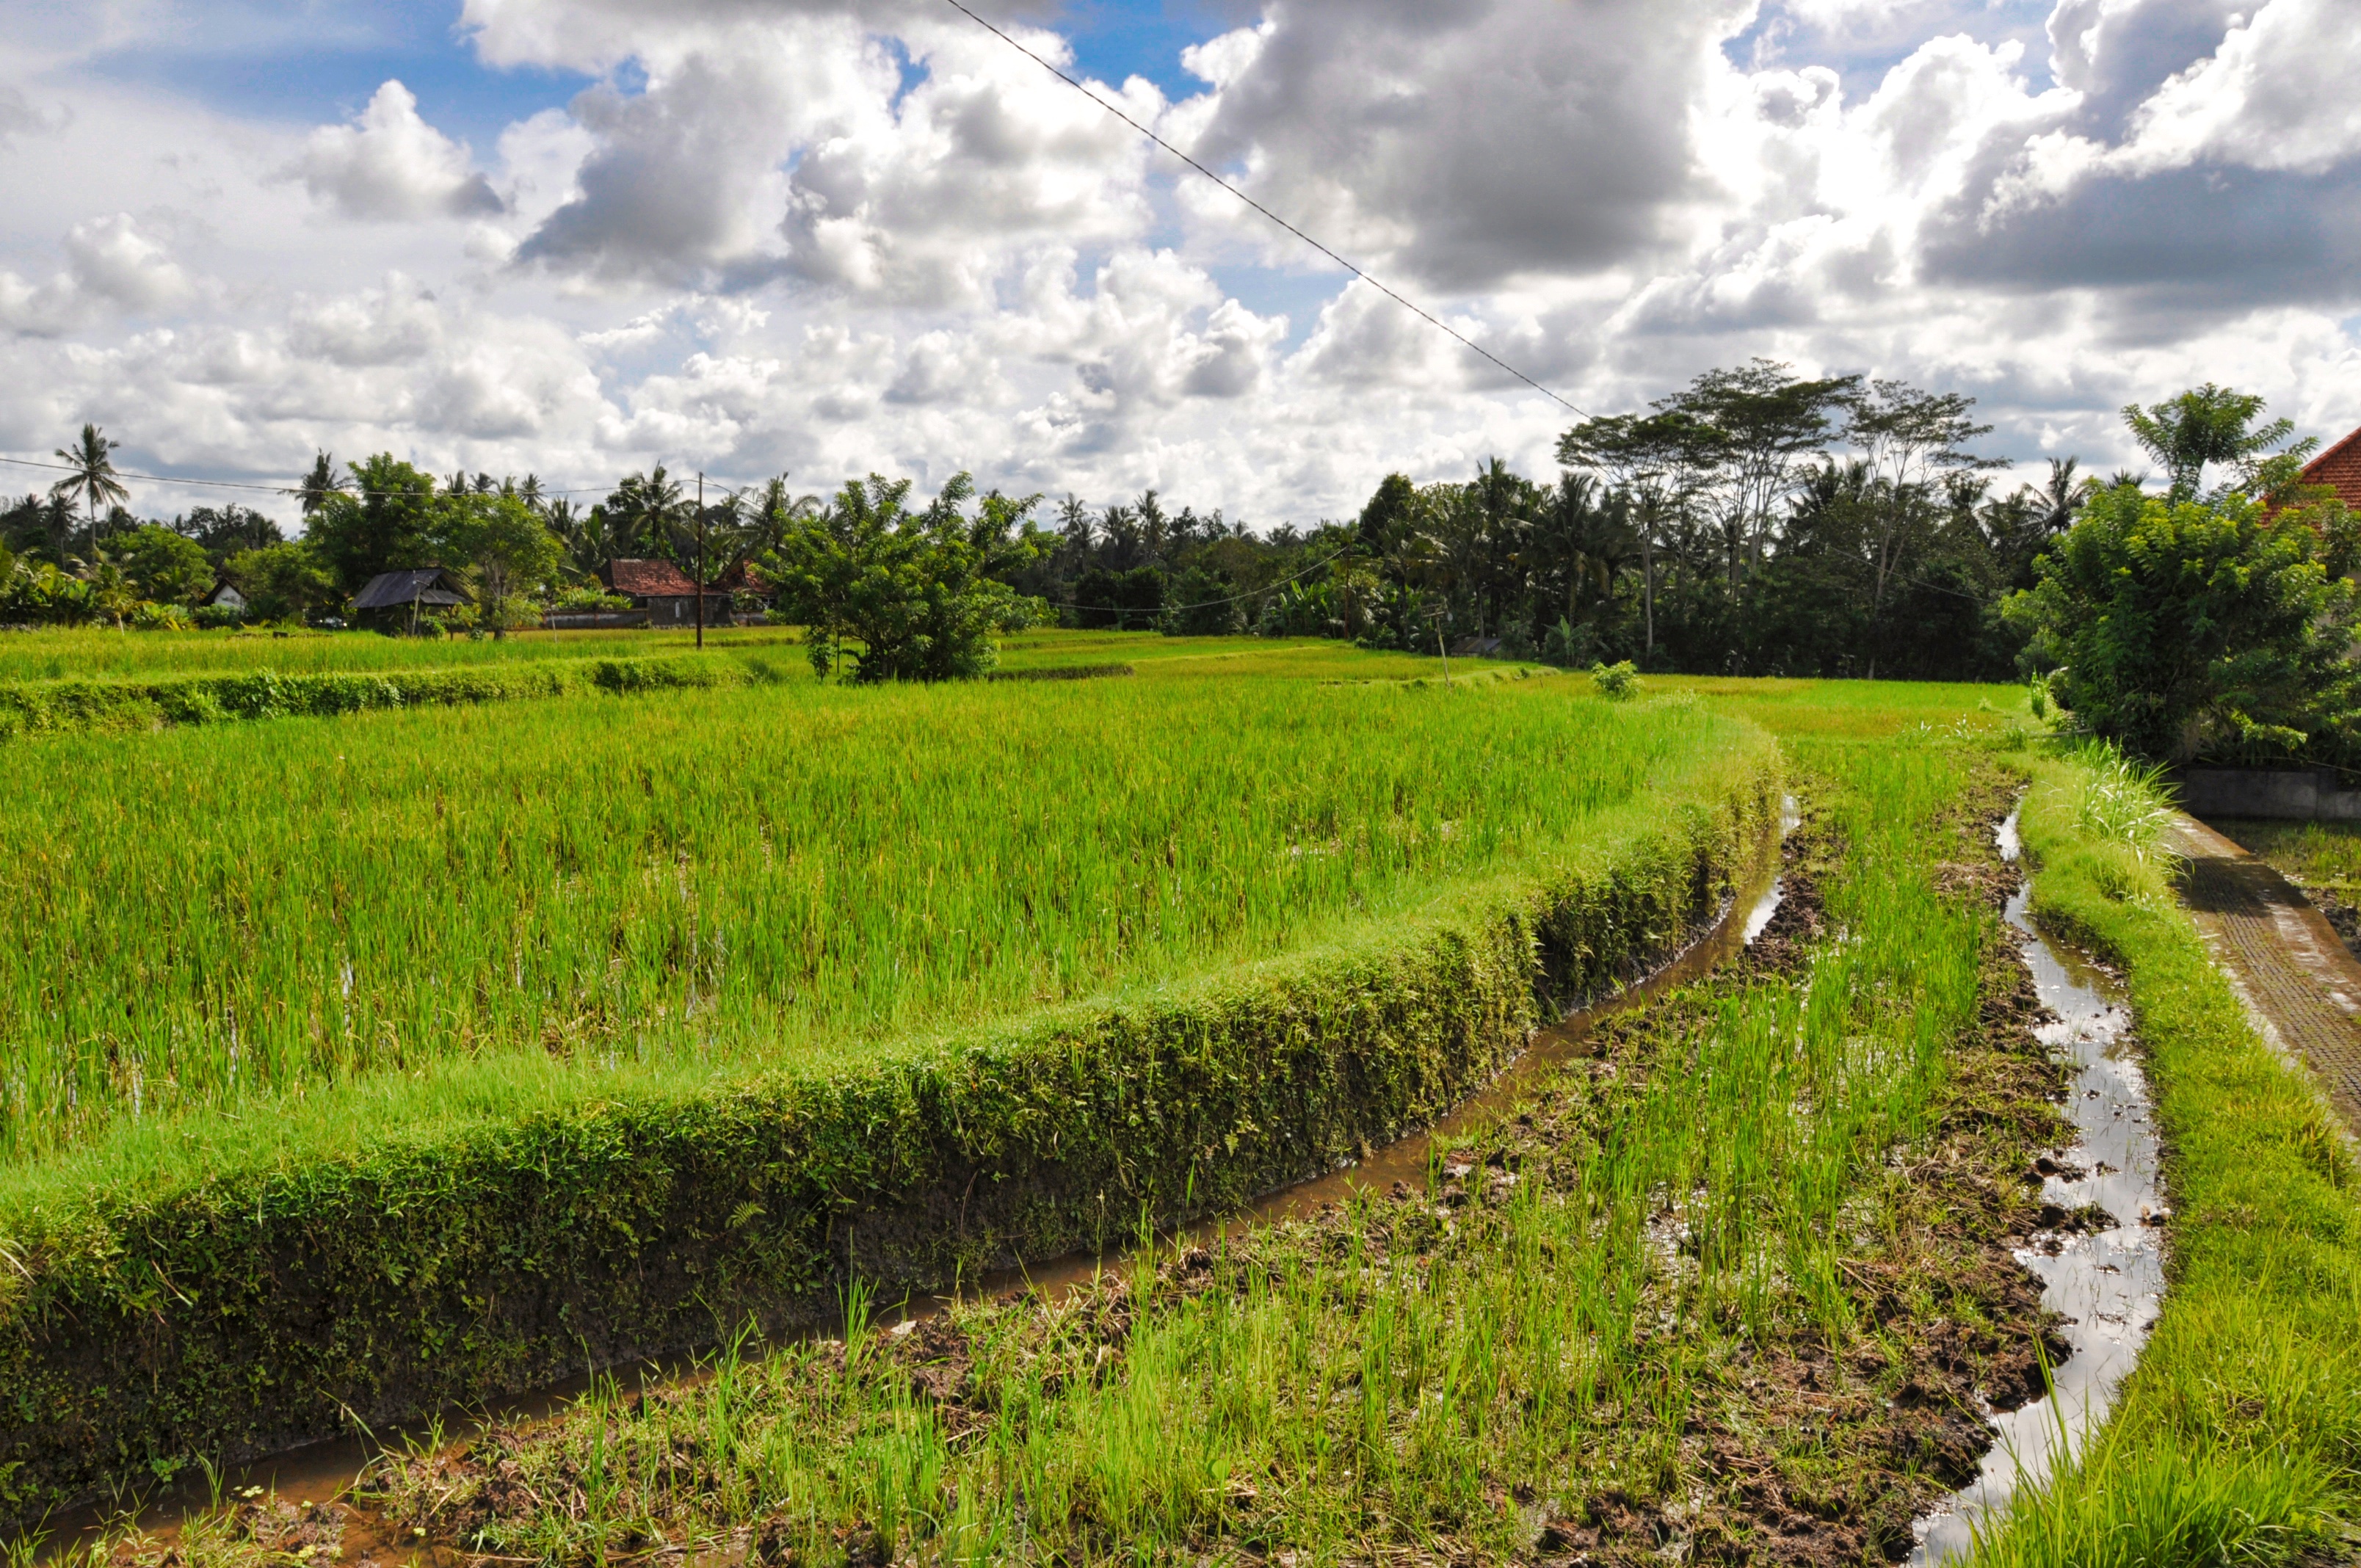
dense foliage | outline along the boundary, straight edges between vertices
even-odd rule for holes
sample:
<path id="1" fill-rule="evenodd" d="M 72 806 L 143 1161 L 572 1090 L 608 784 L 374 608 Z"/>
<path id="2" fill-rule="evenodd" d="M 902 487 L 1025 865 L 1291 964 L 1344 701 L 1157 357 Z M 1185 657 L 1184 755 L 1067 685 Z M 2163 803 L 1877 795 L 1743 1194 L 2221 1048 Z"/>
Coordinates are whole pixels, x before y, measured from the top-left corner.
<path id="1" fill-rule="evenodd" d="M 846 485 L 831 508 L 791 518 L 777 544 L 760 562 L 763 576 L 777 585 L 781 613 L 809 629 L 807 643 L 813 669 L 824 677 L 841 662 L 858 682 L 963 679 L 987 673 L 996 659 L 994 635 L 1036 624 L 1046 612 L 993 576 L 1026 562 L 1035 546 L 1016 527 L 1038 499 L 1012 499 L 995 492 L 984 497 L 972 518 L 961 510 L 973 493 L 972 481 L 962 473 L 922 511 L 908 509 L 911 482 L 875 476 Z"/>
<path id="2" fill-rule="evenodd" d="M 2098 492 L 2080 522 L 2039 562 L 2039 584 L 2010 605 L 2010 616 L 2031 631 L 2035 654 L 2056 669 L 2049 688 L 2083 728 L 2143 755 L 2180 762 L 2202 757 L 2262 761 L 2310 754 L 2349 756 L 2360 737 L 2361 676 L 2349 656 L 2357 602 L 2348 574 L 2361 562 L 2361 531 L 2343 507 L 2327 501 L 2276 510 L 2235 492 L 2210 500 L 2154 496 L 2120 485 Z"/>
<path id="3" fill-rule="evenodd" d="M 1354 519 L 1266 529 L 1168 502 L 1157 490 L 1097 509 L 1070 494 L 1047 527 L 1033 521 L 1034 500 L 974 495 L 965 477 L 921 509 L 904 480 L 853 480 L 830 498 L 793 494 L 785 477 L 739 490 L 690 483 L 662 466 L 627 477 L 594 505 L 546 493 L 536 477 L 430 476 L 384 453 L 342 469 L 324 452 L 298 491 L 308 523 L 300 540 L 238 506 L 145 525 L 115 501 L 106 437 L 93 428 L 70 450 L 73 477 L 1 514 L 0 620 L 156 624 L 333 618 L 375 572 L 432 564 L 459 569 L 477 597 L 450 624 L 500 630 L 554 608 L 615 609 L 598 575 L 618 558 L 667 561 L 737 603 L 816 626 L 815 662 L 859 680 L 959 678 L 988 668 L 994 634 L 1048 614 L 1070 628 L 1330 637 L 1384 651 L 1499 652 L 1575 667 L 1627 661 L 1649 672 L 2008 679 L 2059 654 L 2027 649 L 2037 621 L 2001 607 L 2037 584 L 2036 559 L 2073 523 L 2097 488 L 2071 457 L 2051 459 L 2047 483 L 1995 493 L 1971 397 L 1854 376 L 1811 378 L 1761 359 L 1708 373 L 1640 411 L 1587 420 L 1563 433 L 1554 477 L 1530 478 L 1493 457 L 1458 482 L 1387 476 Z M 2210 384 L 2125 415 L 2178 502 L 2216 503 L 2227 490 L 2198 493 L 2210 465 L 2248 495 L 2285 489 L 2309 444 L 2286 448 L 2288 421 L 2258 423 L 2262 400 Z M 2260 698 L 2239 710 L 2269 735 L 2295 729 Z M 239 590 L 242 611 L 201 604 L 217 580 Z"/>
<path id="4" fill-rule="evenodd" d="M 1564 436 L 1557 478 L 1538 482 L 1490 459 L 1468 481 L 1421 484 L 1389 475 L 1355 520 L 1253 534 L 1220 515 L 1171 510 L 1155 490 L 1097 512 L 1069 497 L 1053 542 L 1011 581 L 1052 603 L 1071 625 L 1339 637 L 1371 647 L 1427 651 L 1472 644 L 1573 666 L 1629 659 L 1647 669 L 1708 672 L 1971 677 L 2012 675 L 2024 636 L 1997 611 L 2006 593 L 2031 585 L 2033 558 L 2072 518 L 2090 488 L 2070 459 L 2054 463 L 2048 486 L 1993 495 L 1968 397 L 1850 378 L 1807 379 L 1762 361 L 1708 374 L 1644 412 L 1587 422 Z"/>

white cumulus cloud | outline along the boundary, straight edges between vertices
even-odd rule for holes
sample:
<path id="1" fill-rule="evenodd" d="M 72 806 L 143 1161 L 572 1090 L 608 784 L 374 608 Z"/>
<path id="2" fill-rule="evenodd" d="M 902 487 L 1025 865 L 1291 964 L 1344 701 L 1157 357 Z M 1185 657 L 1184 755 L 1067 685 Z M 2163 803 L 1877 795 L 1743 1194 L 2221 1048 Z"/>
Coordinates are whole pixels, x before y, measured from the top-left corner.
<path id="1" fill-rule="evenodd" d="M 408 221 L 500 212 L 503 204 L 485 176 L 473 168 L 468 149 L 425 123 L 418 114 L 416 96 L 398 80 L 385 81 L 352 124 L 317 127 L 287 173 L 301 180 L 313 196 L 351 218 L 381 221 Z"/>

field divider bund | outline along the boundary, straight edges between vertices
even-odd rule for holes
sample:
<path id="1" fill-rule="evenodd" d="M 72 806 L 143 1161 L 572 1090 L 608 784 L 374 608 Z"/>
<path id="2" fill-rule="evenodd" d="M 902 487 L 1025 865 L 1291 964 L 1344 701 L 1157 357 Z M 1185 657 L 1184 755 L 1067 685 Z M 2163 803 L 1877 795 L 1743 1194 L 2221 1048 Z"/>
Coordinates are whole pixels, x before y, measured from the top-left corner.
<path id="1" fill-rule="evenodd" d="M 746 685 L 772 678 L 763 660 L 684 653 L 649 657 L 603 655 L 498 665 L 456 666 L 372 673 L 258 671 L 140 678 L 82 678 L 0 684 L 0 741 L 32 735 L 200 725 L 291 717 L 323 717 L 409 707 L 467 706 L 602 692 L 616 694 Z"/>
<path id="2" fill-rule="evenodd" d="M 772 1333 L 830 1319 L 851 1276 L 888 1300 L 1241 1206 L 1256 1195 L 1332 1169 L 1435 1119 L 1490 1080 L 1545 1023 L 1618 990 L 1678 951 L 1749 872 L 1778 821 L 1783 789 L 1777 746 L 1752 730 L 1680 783 L 1604 813 L 1585 854 L 1453 887 L 1418 919 L 1115 1003 L 1073 1007 L 837 1071 L 778 1069 L 702 1090 L 602 1094 L 430 1138 L 357 1137 L 348 1156 L 217 1172 L 165 1194 L 106 1189 L 0 1212 L 0 1531 L 31 1529 L 50 1510 L 126 1485 L 154 1486 L 204 1459 L 217 1464 L 508 1396 L 586 1372 L 711 1345 L 749 1321 Z"/>

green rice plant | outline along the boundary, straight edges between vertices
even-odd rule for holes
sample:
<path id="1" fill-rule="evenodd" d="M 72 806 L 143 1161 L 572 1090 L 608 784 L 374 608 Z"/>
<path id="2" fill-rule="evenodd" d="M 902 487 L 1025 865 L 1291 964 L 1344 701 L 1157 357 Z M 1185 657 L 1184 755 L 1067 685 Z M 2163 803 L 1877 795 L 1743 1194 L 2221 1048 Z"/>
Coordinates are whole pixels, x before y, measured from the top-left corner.
<path id="1" fill-rule="evenodd" d="M 458 1476 L 389 1464 L 373 1486 L 389 1513 L 479 1553 L 580 1561 L 759 1528 L 774 1559 L 1172 1561 L 1204 1555 L 1329 1561 L 1413 1554 L 1502 1561 L 1532 1555 L 1542 1519 L 1578 1519 L 1597 1495 L 1680 1505 L 1701 1482 L 1692 1444 L 1701 1406 L 1795 1324 L 1817 1332 L 1825 1309 L 1793 1277 L 1860 1250 L 1845 1213 L 1884 1179 L 1890 1158 L 1931 1138 L 1952 1045 L 1977 1019 L 1980 962 L 1996 923 L 1936 894 L 1926 828 L 1960 784 L 1958 756 L 1927 749 L 1867 748 L 1850 761 L 1842 830 L 1851 847 L 1828 909 L 1850 937 L 1822 945 L 1802 974 L 1701 986 L 1631 1025 L 1601 1079 L 1580 1068 L 1540 1086 L 1536 1102 L 1588 1106 L 1532 1144 L 1484 1128 L 1434 1148 L 1428 1192 L 1390 1201 L 1365 1194 L 1326 1221 L 1213 1241 L 1206 1255 L 1143 1247 L 1064 1305 L 972 1303 L 908 1341 L 852 1318 L 841 1343 L 786 1344 L 703 1385 L 659 1390 L 627 1412 L 602 1396 L 533 1433 L 496 1434 Z M 571 1500 L 601 1445 L 677 1453 L 680 1432 L 699 1434 L 697 1475 L 653 1477 L 629 1511 L 631 1534 Z M 936 1332 L 968 1361 L 962 1398 L 917 1398 L 919 1365 L 894 1349 Z M 474 1508 L 485 1475 L 515 1476 L 546 1502 L 520 1511 Z M 725 1381 L 731 1419 L 723 1436 L 714 1416 Z"/>
<path id="2" fill-rule="evenodd" d="M 94 681 L 77 679 L 0 686 L 0 740 L 70 731 L 120 732 L 289 717 L 330 717 L 405 707 L 475 705 L 535 699 L 594 691 L 623 695 L 776 682 L 779 672 L 758 655 L 730 656 L 717 652 L 709 655 L 681 654 L 653 659 L 599 657 L 380 672 L 280 673 L 265 667 L 248 672 Z"/>
<path id="3" fill-rule="evenodd" d="M 190 674 L 221 674 L 268 670 L 280 674 L 362 674 L 469 667 L 500 667 L 554 660 L 664 657 L 691 650 L 691 633 L 671 630 L 522 631 L 497 640 L 394 638 L 369 631 L 126 631 L 91 627 L 0 632 L 0 686 L 68 680 L 152 679 Z M 791 649 L 799 634 L 782 628 L 712 628 L 706 634 L 708 644 L 731 651 Z M 803 663 L 798 652 L 781 663 Z"/>
<path id="4" fill-rule="evenodd" d="M 330 1431 L 349 1409 L 415 1409 L 559 1376 L 596 1343 L 693 1346 L 720 1321 L 813 1310 L 850 1274 L 923 1289 L 1008 1256 L 1043 1256 L 1303 1176 L 1439 1113 L 1515 1052 L 1544 1009 L 1608 988 L 1677 942 L 1761 842 L 1779 788 L 1767 738 L 1698 707 L 1617 709 L 1551 683 L 1326 685 L 1246 663 L 1220 677 L 868 690 L 791 683 L 614 702 L 609 696 L 32 742 L 0 758 L 30 790 L 20 822 L 71 817 L 75 834 L 18 868 L 27 961 L 0 988 L 49 1053 L 14 1059 L 18 1158 L 0 1179 L 0 1227 L 25 1263 L 0 1288 L 0 1513 L 22 1513 L 129 1467 L 159 1474 L 258 1431 Z M 159 1320 L 167 1335 L 138 1377 L 92 1381 L 88 1368 Z"/>
<path id="5" fill-rule="evenodd" d="M 0 874 L 0 1154 L 21 1163 L 111 1125 L 519 1052 L 588 1073 L 666 1062 L 699 1072 L 829 1057 L 1279 951 L 1338 919 L 1397 917 L 1433 899 L 1440 884 L 1546 859 L 1591 819 L 1733 743 L 1728 722 L 1703 713 L 1618 713 L 1542 682 L 1457 694 L 1318 685 L 1287 675 L 870 691 L 798 685 L 375 714 L 328 726 L 291 719 L 133 737 L 58 738 L 0 751 L 0 832 L 20 849 Z"/>

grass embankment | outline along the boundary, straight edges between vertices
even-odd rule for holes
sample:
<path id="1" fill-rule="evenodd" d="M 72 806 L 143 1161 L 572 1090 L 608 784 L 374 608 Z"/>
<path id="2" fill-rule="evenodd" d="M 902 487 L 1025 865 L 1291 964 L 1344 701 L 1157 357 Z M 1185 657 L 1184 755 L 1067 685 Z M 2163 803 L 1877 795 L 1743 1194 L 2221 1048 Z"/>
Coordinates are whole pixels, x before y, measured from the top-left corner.
<path id="1" fill-rule="evenodd" d="M 38 683 L 65 680 L 154 679 L 177 675 L 247 674 L 266 670 L 280 674 L 376 673 L 506 665 L 551 660 L 667 657 L 693 648 L 692 633 L 668 630 L 523 631 L 497 639 L 390 637 L 375 631 L 273 631 L 267 630 L 194 631 L 126 631 L 94 627 L 0 631 L 0 683 Z M 803 668 L 798 634 L 788 628 L 709 628 L 708 644 L 734 652 L 769 652 Z"/>
<path id="2" fill-rule="evenodd" d="M 2175 896 L 2168 861 L 2138 855 L 2080 808 L 2088 776 L 2081 763 L 2045 762 L 2024 811 L 2024 842 L 2037 866 L 2033 912 L 2044 925 L 2122 966 L 2156 1093 L 2173 1205 L 2169 1284 L 2159 1322 L 2111 1419 L 2075 1468 L 2022 1496 L 1978 1555 L 1986 1565 L 2074 1564 L 2081 1568 L 2158 1563 L 2325 1561 L 2354 1550 L 2361 1508 L 2361 1189 L 2341 1136 L 2310 1085 L 2259 1038 Z"/>
<path id="3" fill-rule="evenodd" d="M 322 718 L 390 708 L 499 704 L 594 692 L 625 695 L 753 685 L 815 683 L 796 632 L 742 628 L 696 652 L 678 632 L 520 634 L 503 641 L 416 641 L 364 633 L 310 633 L 280 639 L 255 633 L 44 633 L 45 649 L 14 651 L 0 638 L 0 668 L 39 672 L 37 678 L 0 679 L 0 740 L 72 732 L 113 733 L 287 717 Z M 1154 678 L 1393 681 L 1441 678 L 1437 663 L 1411 656 L 1371 654 L 1331 641 L 1168 638 L 1157 633 L 1044 632 L 1009 640 L 994 682 L 1026 682 L 1134 674 L 1136 660 Z M 1549 673 L 1537 666 L 1461 662 L 1459 685 Z"/>
<path id="4" fill-rule="evenodd" d="M 1236 1242 L 1146 1252 L 1071 1300 L 975 1302 L 906 1333 L 856 1325 L 851 1340 L 720 1357 L 708 1380 L 648 1395 L 609 1384 L 553 1422 L 390 1463 L 374 1480 L 375 1540 L 422 1541 L 516 1559 L 585 1563 L 706 1549 L 764 1563 L 1010 1560 L 1492 1561 L 1523 1557 L 1839 1562 L 1892 1553 L 1916 1509 L 1971 1474 L 1985 1429 L 1975 1399 L 2015 1400 L 2037 1387 L 2035 1288 L 2008 1255 L 2037 1221 L 2031 1154 L 2060 1138 L 2057 1073 L 2032 1036 L 2030 990 L 1993 912 L 2004 878 L 1988 843 L 1995 783 L 1978 750 L 1920 740 L 1804 743 L 1817 800 L 1780 919 L 1747 966 L 1620 1019 L 1594 1037 L 1595 1057 L 1542 1075 L 1501 1118 L 1434 1152 L 1425 1180 Z M 262 1501 L 203 1520 L 181 1543 L 186 1561 L 236 1563 L 346 1544 L 341 1508 L 296 1516 Z"/>
<path id="5" fill-rule="evenodd" d="M 818 1308 L 847 1276 L 922 1287 L 1013 1255 L 1038 1257 L 1310 1174 L 1433 1116 L 1491 1074 L 1550 1003 L 1597 992 L 1675 942 L 1750 857 L 1777 803 L 1776 758 L 1762 735 L 1685 703 L 1613 707 L 1547 682 L 1471 691 L 1176 680 L 867 692 L 811 686 L 695 694 L 619 725 L 602 700 L 41 742 L 5 754 L 20 823 L 74 826 L 71 840 L 16 862 L 11 931 L 17 1160 L 0 1180 L 1 1500 L 20 1521 L 81 1487 L 500 1390 Z"/>
<path id="6" fill-rule="evenodd" d="M 906 1332 L 854 1327 L 848 1339 L 718 1360 L 708 1380 L 649 1395 L 609 1384 L 550 1423 L 387 1464 L 370 1497 L 392 1531 L 518 1561 L 595 1562 L 667 1550 L 746 1552 L 753 1562 L 1493 1561 L 1587 1553 L 1593 1561 L 1839 1561 L 1884 1556 L 1907 1542 L 1911 1514 L 1970 1475 L 1988 1436 L 1975 1398 L 2013 1402 L 2037 1389 L 2036 1289 L 2006 1253 L 2036 1223 L 2032 1152 L 2059 1137 L 2057 1074 L 2030 1034 L 2030 992 L 1993 916 L 1987 812 L 1970 809 L 1974 757 L 1956 748 L 1888 744 L 1836 753 L 1806 872 L 1762 959 L 1610 1025 L 1589 1059 L 1543 1077 L 1497 1123 L 1434 1153 L 1424 1190 L 1367 1194 L 1340 1212 L 1228 1242 L 1146 1250 L 1071 1300 L 973 1303 Z M 197 1540 L 232 1562 L 299 1529 L 261 1515 Z"/>
<path id="7" fill-rule="evenodd" d="M 660 657 L 524 658 L 455 665 L 287 673 L 266 667 L 234 674 L 197 674 L 108 680 L 73 679 L 0 685 L 0 741 L 71 732 L 119 732 L 285 718 L 327 718 L 381 709 L 500 704 L 589 693 L 630 695 L 766 684 L 809 677 L 799 661 L 785 664 L 774 655 L 716 652 L 698 654 L 674 652 Z"/>

